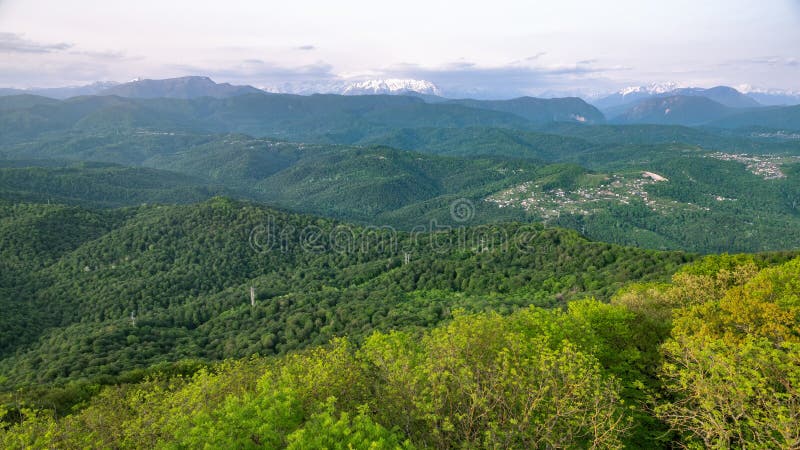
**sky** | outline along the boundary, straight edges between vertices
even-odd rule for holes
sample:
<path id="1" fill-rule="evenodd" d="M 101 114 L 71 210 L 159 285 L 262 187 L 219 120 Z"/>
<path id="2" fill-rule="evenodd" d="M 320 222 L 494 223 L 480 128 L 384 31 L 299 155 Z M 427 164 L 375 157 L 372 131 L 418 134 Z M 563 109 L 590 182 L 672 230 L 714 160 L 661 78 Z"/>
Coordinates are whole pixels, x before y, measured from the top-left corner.
<path id="1" fill-rule="evenodd" d="M 164 78 L 191 75 L 209 76 L 216 81 L 257 86 L 275 90 L 313 91 L 355 80 L 382 78 L 411 78 L 432 81 L 447 95 L 500 98 L 522 95 L 597 94 L 632 85 L 672 82 L 685 86 L 748 85 L 757 87 L 800 91 L 800 0 L 678 0 L 550 1 L 524 0 L 463 1 L 411 0 L 385 2 L 354 0 L 209 1 L 197 0 L 0 0 L 0 87 L 51 87 L 86 84 L 96 81 L 128 81 L 135 78 Z"/>

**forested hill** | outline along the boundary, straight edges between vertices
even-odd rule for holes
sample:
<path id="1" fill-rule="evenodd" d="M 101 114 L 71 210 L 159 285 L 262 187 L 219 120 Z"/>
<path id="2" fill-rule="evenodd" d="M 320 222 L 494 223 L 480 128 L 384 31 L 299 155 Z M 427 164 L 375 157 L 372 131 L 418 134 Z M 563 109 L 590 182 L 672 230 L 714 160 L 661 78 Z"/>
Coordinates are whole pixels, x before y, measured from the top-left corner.
<path id="1" fill-rule="evenodd" d="M 255 136 L 270 136 L 307 142 L 320 141 L 352 142 L 362 137 L 398 128 L 490 126 L 523 128 L 558 121 L 575 121 L 579 119 L 602 122 L 604 118 L 598 110 L 579 99 L 551 100 L 530 99 L 508 102 L 476 102 L 428 103 L 419 98 L 407 96 L 359 96 L 315 95 L 309 96 L 259 93 L 222 98 L 205 97 L 188 99 L 162 98 L 135 99 L 112 96 L 83 96 L 60 101 L 31 95 L 0 97 L 0 143 L 20 142 L 46 133 L 116 131 L 142 129 L 163 132 L 187 131 L 200 132 L 230 132 L 245 133 Z"/>
<path id="2" fill-rule="evenodd" d="M 542 448 L 794 448 L 800 440 L 797 424 L 800 366 L 798 286 L 800 259 L 725 255 L 709 257 L 684 267 L 669 283 L 633 283 L 612 297 L 610 304 L 592 300 L 572 300 L 565 309 L 522 308 L 508 315 L 454 311 L 452 320 L 424 331 L 371 332 L 367 338 L 336 338 L 327 344 L 276 358 L 253 357 L 207 366 L 192 361 L 156 367 L 143 382 L 103 388 L 84 382 L 42 392 L 32 404 L 20 399 L 24 391 L 0 397 L 0 443 L 6 448 L 56 447 L 71 448 L 369 448 L 373 449 Z M 128 335 L 120 346 L 141 351 L 146 330 L 158 330 L 152 320 L 135 327 L 108 322 L 104 339 L 86 337 L 72 346 L 90 345 L 101 359 L 117 335 Z M 343 304 L 325 302 L 329 316 L 360 322 L 370 313 L 358 307 L 339 317 Z M 242 336 L 235 323 L 259 318 L 258 308 L 247 314 L 223 313 L 229 329 Z M 430 293 L 411 302 L 402 312 L 421 307 L 438 295 Z M 264 328 L 261 339 L 272 340 L 271 328 Z"/>
<path id="3" fill-rule="evenodd" d="M 345 334 L 356 340 L 374 329 L 429 327 L 449 317 L 454 308 L 510 310 L 531 304 L 552 305 L 586 295 L 604 299 L 629 280 L 662 280 L 692 256 L 674 252 L 655 252 L 588 241 L 574 232 L 537 225 L 507 224 L 419 234 L 395 233 L 388 229 L 361 228 L 314 217 L 297 215 L 221 198 L 194 205 L 141 207 L 115 210 L 93 210 L 55 205 L 1 204 L 0 229 L 3 268 L 0 367 L 10 385 L 28 382 L 48 382 L 100 375 L 113 375 L 162 361 L 192 357 L 206 359 L 263 354 L 283 353 Z M 250 286 L 255 289 L 255 306 L 250 306 Z"/>
<path id="4" fill-rule="evenodd" d="M 740 139 L 751 153 L 722 152 L 685 144 L 606 144 L 589 142 L 584 130 L 581 138 L 492 128 L 444 129 L 424 128 L 383 135 L 385 142 L 398 148 L 295 143 L 242 135 L 175 133 L 157 134 L 148 132 L 64 135 L 1 148 L 7 160 L 0 159 L 0 197 L 30 201 L 47 201 L 99 207 L 200 201 L 219 194 L 262 202 L 267 205 L 364 224 L 389 225 L 408 230 L 434 220 L 441 225 L 452 225 L 450 204 L 464 198 L 474 209 L 469 225 L 507 221 L 544 221 L 556 226 L 575 229 L 595 240 L 656 249 L 671 249 L 705 253 L 770 251 L 800 248 L 800 234 L 786 231 L 800 228 L 800 160 L 796 144 L 766 143 Z M 634 139 L 650 129 L 630 130 L 617 127 L 593 128 L 607 139 Z M 667 140 L 673 132 L 684 136 L 685 128 L 658 129 Z M 561 127 L 560 132 L 579 134 L 578 130 Z M 658 174 L 660 182 L 645 174 Z M 759 154 L 763 150 L 783 153 Z M 709 137 L 700 132 L 698 140 Z"/>
<path id="5" fill-rule="evenodd" d="M 154 203 L 192 203 L 205 200 L 215 195 L 234 194 L 235 190 L 204 182 L 201 178 L 149 168 L 128 167 L 105 163 L 89 163 L 52 160 L 28 160 L 10 161 L 0 160 L 0 198 L 15 202 L 54 203 L 101 207 L 115 207 Z"/>

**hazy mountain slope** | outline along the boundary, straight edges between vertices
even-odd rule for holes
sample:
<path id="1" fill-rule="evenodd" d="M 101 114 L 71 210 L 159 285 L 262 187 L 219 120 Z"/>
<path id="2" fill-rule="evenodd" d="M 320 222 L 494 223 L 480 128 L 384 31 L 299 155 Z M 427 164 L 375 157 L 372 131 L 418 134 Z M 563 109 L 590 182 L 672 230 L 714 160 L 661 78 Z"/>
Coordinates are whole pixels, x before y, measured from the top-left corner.
<path id="1" fill-rule="evenodd" d="M 800 154 L 800 140 L 780 139 L 771 140 L 758 137 L 751 134 L 716 128 L 695 128 L 677 125 L 634 124 L 622 125 L 598 125 L 590 126 L 561 123 L 538 127 L 540 132 L 578 138 L 593 144 L 618 145 L 635 145 L 684 144 L 700 146 L 709 150 L 734 151 L 755 153 Z"/>
<path id="2" fill-rule="evenodd" d="M 447 127 L 485 126 L 520 127 L 528 126 L 528 121 L 514 114 L 449 104 L 429 104 L 420 99 L 406 96 L 345 96 L 325 95 L 303 96 L 268 94 L 263 93 L 216 99 L 207 97 L 194 99 L 132 99 L 113 96 L 79 97 L 55 103 L 48 99 L 20 105 L 20 97 L 0 97 L 0 143 L 27 140 L 48 133 L 81 131 L 102 132 L 129 132 L 137 130 L 168 132 L 184 131 L 201 132 L 239 132 L 257 136 L 267 135 L 304 141 L 329 140 L 340 142 L 352 142 L 371 134 L 384 133 L 391 129 L 428 126 Z"/>
<path id="3" fill-rule="evenodd" d="M 501 128 L 466 128 L 462 129 L 444 128 L 419 128 L 394 131 L 381 136 L 372 137 L 359 143 L 369 145 L 384 145 L 395 148 L 433 154 L 452 156 L 485 156 L 555 161 L 569 154 L 587 149 L 596 145 L 584 140 L 556 135 Z"/>
<path id="4" fill-rule="evenodd" d="M 448 216 L 450 203 L 460 198 L 476 199 L 496 189 L 512 185 L 522 171 L 535 172 L 537 165 L 521 162 L 511 163 L 495 160 L 470 160 L 438 157 L 384 148 L 368 148 L 331 151 L 303 159 L 293 166 L 264 180 L 255 187 L 263 196 L 285 207 L 298 208 L 303 211 L 363 221 L 375 224 L 381 224 L 383 214 L 390 214 L 399 209 L 442 197 L 447 202 L 438 208 L 445 223 L 454 222 Z M 494 221 L 503 215 L 493 212 L 469 218 L 477 222 Z M 413 216 L 403 217 L 404 224 L 413 221 Z"/>
<path id="5" fill-rule="evenodd" d="M 479 100 L 465 99 L 448 101 L 449 104 L 457 104 L 469 107 L 499 111 L 515 114 L 535 123 L 566 122 L 591 123 L 601 123 L 605 121 L 604 115 L 598 110 L 581 99 L 577 98 L 563 98 L 545 99 L 529 97 L 522 97 L 517 99 L 507 100 Z"/>
<path id="6" fill-rule="evenodd" d="M 668 82 L 666 83 L 654 83 L 647 86 L 629 86 L 608 95 L 593 99 L 590 103 L 605 112 L 611 108 L 618 107 L 622 105 L 629 105 L 641 100 L 649 98 L 658 95 L 662 95 L 672 91 L 678 88 L 677 83 Z"/>
<path id="7" fill-rule="evenodd" d="M 47 202 L 97 207 L 114 207 L 147 203 L 191 203 L 204 200 L 215 195 L 234 192 L 219 185 L 214 186 L 201 179 L 173 172 L 146 168 L 135 168 L 96 163 L 75 163 L 67 164 L 62 161 L 0 161 L 0 197 L 18 202 Z"/>
<path id="8" fill-rule="evenodd" d="M 57 100 L 35 95 L 25 94 L 20 94 L 18 95 L 12 95 L 4 97 L 0 100 L 0 111 L 8 111 L 21 110 L 37 106 L 54 105 L 58 104 Z"/>
<path id="9" fill-rule="evenodd" d="M 7 88 L 0 88 L 0 96 L 10 96 L 25 95 L 29 95 L 30 93 L 26 91 L 21 89 Z"/>
<path id="10" fill-rule="evenodd" d="M 761 91 L 755 90 L 751 90 L 746 94 L 750 97 L 754 99 L 764 106 L 788 106 L 800 104 L 800 93 L 793 91 L 771 90 L 765 90 Z"/>
<path id="11" fill-rule="evenodd" d="M 608 116 L 613 117 L 643 101 L 661 97 L 685 96 L 704 97 L 731 108 L 754 108 L 762 105 L 752 97 L 733 88 L 726 86 L 718 86 L 710 88 L 679 88 L 674 84 L 669 83 L 662 85 L 629 87 L 591 102 L 600 109 Z"/>
<path id="12" fill-rule="evenodd" d="M 718 86 L 706 89 L 702 88 L 680 88 L 669 93 L 669 96 L 679 95 L 684 96 L 695 96 L 704 97 L 728 107 L 735 108 L 756 108 L 762 106 L 754 99 L 744 94 L 733 88 L 726 86 Z"/>
<path id="13" fill-rule="evenodd" d="M 46 97 L 56 99 L 65 99 L 78 96 L 94 95 L 98 95 L 104 90 L 119 84 L 115 82 L 104 82 L 100 81 L 89 84 L 78 86 L 69 86 L 46 88 L 16 89 L 0 88 L 0 96 L 15 95 L 33 95 Z"/>
<path id="14" fill-rule="evenodd" d="M 668 125 L 701 125 L 717 120 L 734 113 L 734 110 L 707 98 L 694 96 L 672 96 L 670 97 L 658 97 L 645 100 L 637 103 L 622 114 L 613 118 L 612 122 L 625 124 L 634 123 L 663 124 Z"/>
<path id="15" fill-rule="evenodd" d="M 186 99 L 202 97 L 212 97 L 221 98 L 247 94 L 263 93 L 264 92 L 251 86 L 237 86 L 226 83 L 216 83 L 208 77 L 194 76 L 176 78 L 153 80 L 152 79 L 138 80 L 109 87 L 96 93 L 96 95 L 111 95 L 134 98 L 177 98 Z"/>
<path id="16" fill-rule="evenodd" d="M 710 125 L 715 126 L 729 128 L 752 127 L 756 126 L 771 129 L 800 131 L 800 106 L 787 106 L 785 107 L 773 107 L 741 113 L 722 118 L 710 123 Z"/>

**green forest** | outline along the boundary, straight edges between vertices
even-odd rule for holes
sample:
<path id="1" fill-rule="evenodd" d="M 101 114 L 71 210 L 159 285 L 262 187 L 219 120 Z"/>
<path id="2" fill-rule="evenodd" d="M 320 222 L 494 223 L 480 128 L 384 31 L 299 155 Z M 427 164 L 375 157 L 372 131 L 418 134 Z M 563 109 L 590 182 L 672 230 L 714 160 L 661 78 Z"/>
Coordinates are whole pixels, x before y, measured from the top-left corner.
<path id="1" fill-rule="evenodd" d="M 605 448 L 800 448 L 800 145 L 793 107 L 741 111 L 704 126 L 607 123 L 601 111 L 579 99 L 452 100 L 409 95 L 291 95 L 252 93 L 227 97 L 149 98 L 91 95 L 58 100 L 30 95 L 0 96 L 0 448 L 340 449 Z"/>
<path id="2" fill-rule="evenodd" d="M 105 387 L 81 385 L 85 398 L 63 409 L 37 407 L 10 393 L 3 407 L 5 425 L 0 440 L 5 448 L 51 447 L 66 448 L 518 448 L 653 448 L 658 446 L 792 448 L 800 444 L 798 384 L 800 377 L 800 257 L 781 263 L 777 257 L 709 256 L 684 266 L 667 281 L 635 282 L 615 292 L 607 303 L 589 297 L 568 301 L 559 308 L 522 307 L 508 314 L 452 310 L 452 319 L 426 330 L 374 330 L 359 340 L 341 337 L 283 356 L 254 356 L 209 364 L 186 362 L 149 371 L 139 382 Z M 79 385 L 72 383 L 51 397 L 53 404 L 73 398 Z"/>

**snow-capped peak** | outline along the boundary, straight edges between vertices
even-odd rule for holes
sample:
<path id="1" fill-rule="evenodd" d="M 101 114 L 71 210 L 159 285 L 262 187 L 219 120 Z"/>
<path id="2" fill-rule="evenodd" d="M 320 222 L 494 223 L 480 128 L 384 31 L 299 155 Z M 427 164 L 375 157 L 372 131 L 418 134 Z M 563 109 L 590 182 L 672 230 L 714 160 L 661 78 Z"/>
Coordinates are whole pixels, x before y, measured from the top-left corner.
<path id="1" fill-rule="evenodd" d="M 414 92 L 422 94 L 441 96 L 441 91 L 434 83 L 425 80 L 405 79 L 375 79 L 351 83 L 343 89 L 342 94 L 346 95 L 393 94 L 400 94 L 406 92 Z"/>
<path id="2" fill-rule="evenodd" d="M 632 94 L 662 94 L 676 90 L 682 86 L 674 82 L 665 82 L 663 83 L 653 83 L 647 86 L 629 86 L 618 91 L 618 94 L 622 95 L 623 97 Z"/>

